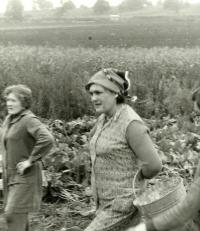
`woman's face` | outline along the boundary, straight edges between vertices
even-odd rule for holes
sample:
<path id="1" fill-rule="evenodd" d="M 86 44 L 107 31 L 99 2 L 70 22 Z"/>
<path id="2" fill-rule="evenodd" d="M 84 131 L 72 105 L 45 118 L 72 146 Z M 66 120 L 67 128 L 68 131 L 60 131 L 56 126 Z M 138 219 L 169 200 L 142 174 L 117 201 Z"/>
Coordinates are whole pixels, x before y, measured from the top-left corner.
<path id="1" fill-rule="evenodd" d="M 97 84 L 92 84 L 89 90 L 91 96 L 91 100 L 97 113 L 100 114 L 104 113 L 108 115 L 112 115 L 113 112 L 116 106 L 116 102 L 115 93 L 112 92 L 108 90 L 102 86 Z"/>
<path id="2" fill-rule="evenodd" d="M 8 94 L 8 95 L 6 99 L 6 103 L 8 112 L 8 114 L 14 115 L 15 114 L 17 114 L 23 110 L 24 110 L 24 108 L 21 103 L 21 102 L 17 96 L 15 94 L 12 93 Z"/>

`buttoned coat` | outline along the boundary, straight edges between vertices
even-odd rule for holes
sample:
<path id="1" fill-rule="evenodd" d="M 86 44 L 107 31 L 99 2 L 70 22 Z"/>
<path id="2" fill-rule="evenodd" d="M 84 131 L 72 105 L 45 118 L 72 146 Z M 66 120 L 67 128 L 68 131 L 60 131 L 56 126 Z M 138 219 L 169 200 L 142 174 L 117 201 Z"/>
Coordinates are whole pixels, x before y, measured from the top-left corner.
<path id="1" fill-rule="evenodd" d="M 42 171 L 41 159 L 50 151 L 53 146 L 54 141 L 53 137 L 46 127 L 30 110 L 27 110 L 14 117 L 9 114 L 2 125 L 1 140 L 1 151 L 3 159 L 3 177 L 4 199 L 5 211 L 20 213 L 36 211 L 39 209 L 42 196 Z M 16 167 L 18 163 L 29 159 L 33 165 L 24 171 L 23 175 L 18 174 Z"/>

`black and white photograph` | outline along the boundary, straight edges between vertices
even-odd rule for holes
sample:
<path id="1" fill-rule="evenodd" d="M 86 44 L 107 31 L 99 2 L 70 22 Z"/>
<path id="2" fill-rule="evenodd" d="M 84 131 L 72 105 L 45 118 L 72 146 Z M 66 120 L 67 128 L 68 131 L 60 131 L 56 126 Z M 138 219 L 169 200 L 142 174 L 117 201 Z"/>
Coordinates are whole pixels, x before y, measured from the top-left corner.
<path id="1" fill-rule="evenodd" d="M 0 231 L 200 231 L 200 0 L 0 0 Z"/>

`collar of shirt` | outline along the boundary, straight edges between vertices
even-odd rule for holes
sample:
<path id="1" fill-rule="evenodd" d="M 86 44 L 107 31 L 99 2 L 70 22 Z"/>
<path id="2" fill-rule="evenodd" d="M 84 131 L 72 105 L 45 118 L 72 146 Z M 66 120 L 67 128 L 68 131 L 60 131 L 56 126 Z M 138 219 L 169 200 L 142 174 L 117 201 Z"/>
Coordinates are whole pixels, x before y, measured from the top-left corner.
<path id="1" fill-rule="evenodd" d="M 7 120 L 10 124 L 13 124 L 20 120 L 22 117 L 26 115 L 31 113 L 31 111 L 29 110 L 23 110 L 23 111 L 16 116 L 17 117 L 12 118 L 12 116 L 10 115 L 8 115 Z"/>
<path id="2" fill-rule="evenodd" d="M 124 108 L 125 105 L 123 104 L 119 104 L 117 107 L 117 109 L 114 115 L 107 119 L 107 121 L 111 120 L 116 121 L 117 121 L 117 120 L 119 117 L 121 113 Z M 104 120 L 106 120 L 106 116 L 104 113 Z"/>

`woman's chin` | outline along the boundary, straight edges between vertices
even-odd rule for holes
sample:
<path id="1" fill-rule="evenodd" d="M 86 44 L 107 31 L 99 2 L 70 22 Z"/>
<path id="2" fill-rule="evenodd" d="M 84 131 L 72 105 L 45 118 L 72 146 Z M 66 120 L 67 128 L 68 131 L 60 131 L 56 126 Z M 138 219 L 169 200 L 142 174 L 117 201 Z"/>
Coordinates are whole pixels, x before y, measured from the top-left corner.
<path id="1" fill-rule="evenodd" d="M 11 115 L 16 115 L 20 113 L 22 111 L 18 111 L 8 110 L 8 114 Z"/>
<path id="2" fill-rule="evenodd" d="M 12 111 L 8 111 L 8 114 L 11 115 L 14 113 Z"/>
<path id="3" fill-rule="evenodd" d="M 96 114 L 99 115 L 103 113 L 103 110 L 99 109 L 96 108 L 95 111 L 96 109 Z"/>

